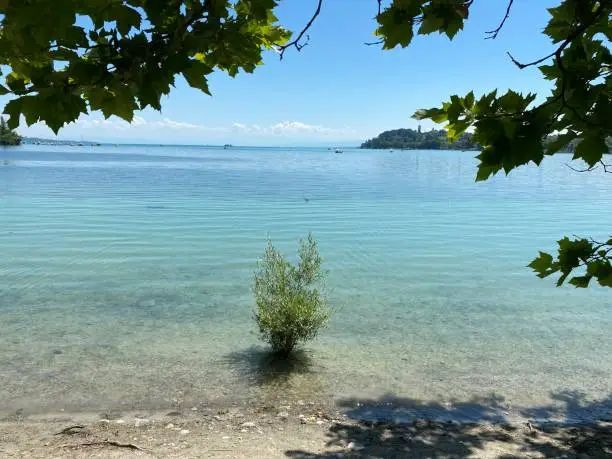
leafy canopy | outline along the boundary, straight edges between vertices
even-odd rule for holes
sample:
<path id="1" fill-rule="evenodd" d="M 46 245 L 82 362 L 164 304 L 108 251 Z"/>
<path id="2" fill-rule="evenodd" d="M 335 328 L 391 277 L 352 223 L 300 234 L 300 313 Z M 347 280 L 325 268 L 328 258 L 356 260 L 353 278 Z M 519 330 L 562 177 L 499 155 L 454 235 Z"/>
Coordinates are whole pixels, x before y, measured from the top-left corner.
<path id="1" fill-rule="evenodd" d="M 276 24 L 277 20 L 272 11 L 277 3 L 270 0 L 0 0 L 1 27 L 0 42 L 0 64 L 9 69 L 0 86 L 0 95 L 10 93 L 16 97 L 7 104 L 3 112 L 9 115 L 8 127 L 17 128 L 22 115 L 28 125 L 42 120 L 56 133 L 64 125 L 91 111 L 100 110 L 107 118 L 113 114 L 131 122 L 134 111 L 150 107 L 161 110 L 161 96 L 169 93 L 177 75 L 181 74 L 191 86 L 208 93 L 207 77 L 215 68 L 234 76 L 241 70 L 251 72 L 261 63 L 263 50 L 283 45 L 291 35 Z"/>
<path id="2" fill-rule="evenodd" d="M 323 0 L 317 0 L 312 17 L 291 42 L 291 34 L 279 25 L 275 16 L 276 0 L 0 0 L 0 64 L 5 72 L 0 83 L 0 93 L 14 96 L 3 111 L 9 116 L 8 128 L 16 128 L 22 115 L 28 125 L 42 120 L 55 132 L 84 113 L 100 110 L 106 118 L 113 114 L 131 122 L 134 111 L 150 107 L 161 110 L 161 97 L 169 92 L 177 75 L 182 75 L 190 85 L 208 93 L 207 76 L 216 69 L 234 76 L 240 71 L 251 72 L 262 63 L 262 52 L 273 48 L 282 55 L 291 45 L 300 51 L 307 43 L 307 31 L 321 10 Z M 472 140 L 482 146 L 476 180 L 484 180 L 501 171 L 506 173 L 531 162 L 539 165 L 545 157 L 575 145 L 573 158 L 583 160 L 589 168 L 612 172 L 612 166 L 606 165 L 607 139 L 612 136 L 612 56 L 610 52 L 612 0 L 560 0 L 557 7 L 549 9 L 550 19 L 543 33 L 551 39 L 551 53 L 526 63 L 509 56 L 519 69 L 538 66 L 543 78 L 552 81 L 553 89 L 546 99 L 536 103 L 536 95 L 516 92 L 454 95 L 440 107 L 420 110 L 413 116 L 445 124 L 451 142 L 460 138 L 469 130 L 473 132 Z M 378 7 L 376 34 L 383 49 L 408 46 L 416 35 L 443 34 L 451 39 L 462 30 L 475 0 L 372 0 L 373 8 Z M 585 287 L 584 277 L 596 278 L 600 284 L 610 286 L 610 244 L 577 238 L 560 240 L 557 258 L 541 254 L 530 266 L 541 276 L 560 273 L 562 283 L 575 268 L 584 267 L 585 275 L 572 278 L 573 285 Z M 508 0 L 499 25 L 488 33 L 488 38 L 496 38 L 511 15 L 513 0 Z M 553 142 L 542 141 L 553 136 Z"/>

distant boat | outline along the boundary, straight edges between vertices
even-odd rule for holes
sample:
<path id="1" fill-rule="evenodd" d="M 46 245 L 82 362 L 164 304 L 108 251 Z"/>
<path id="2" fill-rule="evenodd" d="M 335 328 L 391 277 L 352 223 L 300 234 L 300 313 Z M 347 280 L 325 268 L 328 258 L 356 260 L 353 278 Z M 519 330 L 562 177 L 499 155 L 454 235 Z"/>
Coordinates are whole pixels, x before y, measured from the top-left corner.
<path id="1" fill-rule="evenodd" d="M 335 151 L 336 154 L 342 154 L 343 152 L 343 150 L 339 148 L 336 148 Z"/>
<path id="2" fill-rule="evenodd" d="M 224 149 L 227 149 L 232 148 L 232 145 L 230 144 L 225 144 L 224 147 Z"/>

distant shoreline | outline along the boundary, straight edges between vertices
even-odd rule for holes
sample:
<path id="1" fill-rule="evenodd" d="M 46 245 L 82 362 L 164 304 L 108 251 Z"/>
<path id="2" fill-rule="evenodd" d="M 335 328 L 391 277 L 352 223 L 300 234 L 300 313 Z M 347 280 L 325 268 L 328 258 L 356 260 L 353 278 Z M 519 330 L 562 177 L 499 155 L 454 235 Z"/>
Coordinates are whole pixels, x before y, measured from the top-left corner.
<path id="1" fill-rule="evenodd" d="M 121 141 L 114 142 L 108 141 L 103 142 L 80 140 L 67 140 L 51 139 L 32 137 L 23 137 L 22 145 L 62 146 L 99 146 L 103 147 L 122 146 L 167 147 L 200 147 L 224 149 L 230 150 L 237 149 L 282 149 L 310 149 L 308 148 L 329 150 L 331 147 L 324 145 L 236 145 L 232 145 L 228 148 L 223 144 L 204 144 L 158 143 L 148 143 Z M 351 145 L 341 146 L 341 148 L 352 149 L 359 149 L 358 145 L 353 144 Z"/>
<path id="2" fill-rule="evenodd" d="M 379 150 L 396 151 L 394 150 L 401 151 L 470 151 L 477 152 L 481 150 L 478 148 L 466 148 L 462 149 L 458 148 L 450 148 L 447 146 L 440 148 L 415 147 L 414 148 L 394 147 L 359 147 L 360 150 L 369 150 L 374 151 Z"/>
<path id="3" fill-rule="evenodd" d="M 47 145 L 70 146 L 102 146 L 103 144 L 99 142 L 85 141 L 63 140 L 48 139 L 32 137 L 23 137 L 21 144 L 24 145 Z"/>

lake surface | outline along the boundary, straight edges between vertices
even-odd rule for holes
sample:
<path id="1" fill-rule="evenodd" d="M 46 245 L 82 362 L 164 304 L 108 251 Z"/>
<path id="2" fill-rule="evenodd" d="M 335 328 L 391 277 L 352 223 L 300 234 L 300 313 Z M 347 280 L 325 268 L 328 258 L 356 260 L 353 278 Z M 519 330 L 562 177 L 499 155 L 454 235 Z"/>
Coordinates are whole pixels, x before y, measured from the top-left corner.
<path id="1" fill-rule="evenodd" d="M 400 398 L 444 402 L 494 396 L 510 408 L 544 406 L 568 391 L 585 401 L 602 400 L 612 393 L 612 295 L 609 289 L 555 288 L 553 279 L 538 280 L 526 266 L 539 249 L 554 250 L 554 241 L 566 233 L 608 238 L 612 224 L 612 180 L 603 173 L 576 174 L 564 165 L 570 156 L 561 156 L 476 185 L 474 152 L 414 151 L 399 152 L 347 150 L 341 155 L 322 149 L 166 147 L 140 146 L 71 147 L 25 146 L 0 152 L 0 412 L 44 413 L 53 411 L 185 407 L 200 403 L 219 404 L 284 399 Z M 267 363 L 251 317 L 254 305 L 250 289 L 253 271 L 269 236 L 280 249 L 294 257 L 299 237 L 314 232 L 326 264 L 331 302 L 338 309 L 328 329 L 309 346 L 290 374 Z"/>

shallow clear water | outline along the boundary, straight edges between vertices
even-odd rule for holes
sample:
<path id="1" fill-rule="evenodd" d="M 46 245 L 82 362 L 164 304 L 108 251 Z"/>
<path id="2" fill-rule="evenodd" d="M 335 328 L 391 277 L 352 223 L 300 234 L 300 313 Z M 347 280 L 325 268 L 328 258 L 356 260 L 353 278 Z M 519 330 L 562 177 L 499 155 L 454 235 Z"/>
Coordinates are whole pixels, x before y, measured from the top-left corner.
<path id="1" fill-rule="evenodd" d="M 549 158 L 541 168 L 531 167 L 476 185 L 473 152 L 398 152 L 346 150 L 342 156 L 323 149 L 221 149 L 193 147 L 29 147 L 0 150 L 0 411 L 100 410 L 114 408 L 189 406 L 193 403 L 225 403 L 229 400 L 379 398 L 384 395 L 422 400 L 468 400 L 493 394 L 509 406 L 540 406 L 562 391 L 579 391 L 588 399 L 600 399 L 612 393 L 612 296 L 609 289 L 555 288 L 553 280 L 538 280 L 525 266 L 540 249 L 554 249 L 554 240 L 566 233 L 608 238 L 612 220 L 611 181 L 604 173 L 578 174 L 563 165 L 570 157 Z M 327 266 L 332 303 L 339 309 L 329 327 L 288 374 L 266 364 L 252 321 L 251 276 L 269 235 L 280 249 L 293 255 L 299 237 L 314 231 Z"/>

